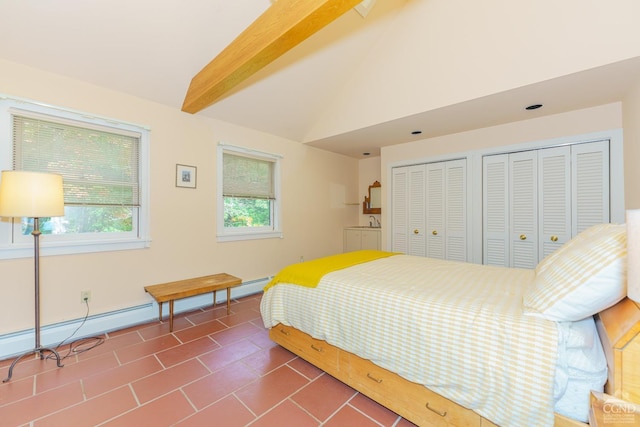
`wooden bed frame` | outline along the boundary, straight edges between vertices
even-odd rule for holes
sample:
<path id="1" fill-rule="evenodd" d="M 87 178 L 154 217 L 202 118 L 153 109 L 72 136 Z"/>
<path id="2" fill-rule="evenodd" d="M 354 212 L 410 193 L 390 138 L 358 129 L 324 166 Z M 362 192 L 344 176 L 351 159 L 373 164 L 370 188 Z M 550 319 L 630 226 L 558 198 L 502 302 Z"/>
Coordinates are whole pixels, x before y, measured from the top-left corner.
<path id="1" fill-rule="evenodd" d="M 270 329 L 270 338 L 280 345 L 341 381 L 419 426 L 498 426 L 468 409 L 431 391 L 422 385 L 410 382 L 397 375 L 353 354 L 310 336 L 294 328 L 280 324 Z M 605 387 L 605 392 L 631 402 L 640 403 L 640 306 L 626 298 L 614 306 L 596 315 L 596 324 L 604 349 L 609 367 L 608 381 Z M 555 413 L 555 426 L 562 427 L 588 425 Z"/>

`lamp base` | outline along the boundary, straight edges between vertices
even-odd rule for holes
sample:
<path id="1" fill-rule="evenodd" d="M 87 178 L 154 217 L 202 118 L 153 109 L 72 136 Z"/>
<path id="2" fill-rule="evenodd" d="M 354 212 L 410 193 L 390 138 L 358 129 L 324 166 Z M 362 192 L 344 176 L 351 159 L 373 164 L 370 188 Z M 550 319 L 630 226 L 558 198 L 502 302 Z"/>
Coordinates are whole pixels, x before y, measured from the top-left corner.
<path id="1" fill-rule="evenodd" d="M 61 358 L 58 352 L 53 349 L 44 347 L 38 347 L 17 357 L 12 363 L 9 368 L 8 375 L 2 382 L 5 383 L 12 379 L 13 370 L 15 366 L 23 357 L 34 354 L 39 354 L 41 360 L 44 359 L 44 352 L 48 352 L 52 353 L 55 357 L 57 362 L 57 367 L 61 367 L 65 366 L 61 362 Z"/>

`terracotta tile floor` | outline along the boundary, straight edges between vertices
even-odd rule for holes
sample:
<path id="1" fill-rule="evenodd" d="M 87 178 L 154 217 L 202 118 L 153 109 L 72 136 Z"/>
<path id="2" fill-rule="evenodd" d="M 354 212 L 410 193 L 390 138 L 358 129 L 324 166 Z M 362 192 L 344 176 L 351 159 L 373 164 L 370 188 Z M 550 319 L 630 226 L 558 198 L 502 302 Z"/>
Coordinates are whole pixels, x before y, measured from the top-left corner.
<path id="1" fill-rule="evenodd" d="M 15 426 L 147 426 L 297 426 L 397 426 L 408 427 L 412 424 L 270 341 L 261 320 L 259 309 L 261 293 L 232 301 L 232 313 L 227 316 L 225 305 L 178 315 L 174 322 L 174 333 L 169 333 L 167 322 L 156 322 L 108 333 L 103 344 L 65 358 L 63 368 L 56 368 L 55 360 L 40 361 L 35 355 L 16 365 L 11 382 L 0 384 L 0 425 L 4 427 Z M 5 379 L 11 359 L 0 362 L 0 375 Z M 63 357 L 68 351 L 68 346 L 58 350 Z M 94 343 L 79 346 L 85 350 Z"/>

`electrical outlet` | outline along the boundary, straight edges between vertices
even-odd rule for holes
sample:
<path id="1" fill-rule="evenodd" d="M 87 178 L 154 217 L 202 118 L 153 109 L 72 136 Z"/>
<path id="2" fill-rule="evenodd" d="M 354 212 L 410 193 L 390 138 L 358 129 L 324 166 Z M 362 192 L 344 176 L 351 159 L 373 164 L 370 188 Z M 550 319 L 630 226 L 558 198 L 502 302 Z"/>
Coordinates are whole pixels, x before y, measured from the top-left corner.
<path id="1" fill-rule="evenodd" d="M 81 291 L 81 303 L 90 302 L 91 298 L 91 291 L 85 290 L 86 291 Z"/>

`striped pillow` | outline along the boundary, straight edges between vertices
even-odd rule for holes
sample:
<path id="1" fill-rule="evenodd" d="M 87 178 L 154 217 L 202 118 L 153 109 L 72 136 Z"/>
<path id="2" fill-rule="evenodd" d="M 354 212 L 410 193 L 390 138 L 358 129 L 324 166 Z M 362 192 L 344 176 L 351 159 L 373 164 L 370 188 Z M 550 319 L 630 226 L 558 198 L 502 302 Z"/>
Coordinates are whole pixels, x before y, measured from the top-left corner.
<path id="1" fill-rule="evenodd" d="M 626 296 L 626 225 L 604 224 L 584 231 L 544 260 L 536 269 L 536 275 L 523 297 L 524 310 L 526 314 L 537 315 L 553 321 L 577 321 L 599 312 L 613 305 Z"/>
<path id="2" fill-rule="evenodd" d="M 536 266 L 535 270 L 536 274 L 541 274 L 548 266 L 553 264 L 558 257 L 562 257 L 566 252 L 582 245 L 591 237 L 601 232 L 605 232 L 613 225 L 608 223 L 594 225 L 584 230 L 564 244 L 562 247 L 548 255 Z"/>

